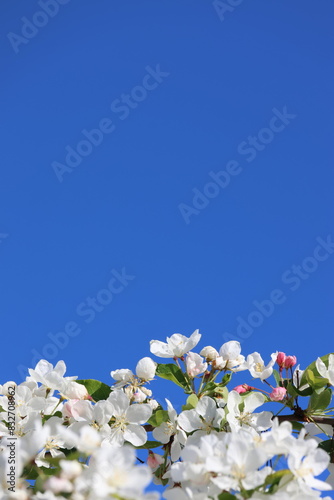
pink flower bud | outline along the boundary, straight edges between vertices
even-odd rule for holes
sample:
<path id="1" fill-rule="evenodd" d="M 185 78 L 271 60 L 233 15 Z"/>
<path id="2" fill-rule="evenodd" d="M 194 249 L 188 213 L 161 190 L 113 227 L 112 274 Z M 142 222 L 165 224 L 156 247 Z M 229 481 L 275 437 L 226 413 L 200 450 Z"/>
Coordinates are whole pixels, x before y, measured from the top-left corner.
<path id="1" fill-rule="evenodd" d="M 76 402 L 80 400 L 72 400 L 64 403 L 62 411 L 63 417 L 72 418 L 70 417 L 74 418 L 75 414 L 75 411 L 73 411 L 73 408 Z"/>
<path id="2" fill-rule="evenodd" d="M 277 363 L 280 367 L 284 367 L 284 365 L 286 358 L 286 354 L 283 352 L 279 352 L 277 356 L 277 360 L 276 358 Z"/>
<path id="3" fill-rule="evenodd" d="M 163 456 L 156 454 L 150 451 L 149 450 L 149 455 L 147 459 L 147 463 L 151 469 L 155 469 L 164 462 L 164 460 Z"/>
<path id="4" fill-rule="evenodd" d="M 286 369 L 291 368 L 295 365 L 296 365 L 297 361 L 297 360 L 296 356 L 286 356 L 285 363 L 284 361 L 284 366 Z"/>
<path id="5" fill-rule="evenodd" d="M 237 386 L 232 390 L 234 390 L 240 394 L 242 394 L 249 391 L 253 389 L 254 388 L 246 384 L 245 384 Z"/>
<path id="6" fill-rule="evenodd" d="M 270 395 L 270 397 L 272 401 L 282 401 L 285 397 L 287 392 L 285 388 L 283 387 L 277 387 L 276 389 L 275 387 Z"/>

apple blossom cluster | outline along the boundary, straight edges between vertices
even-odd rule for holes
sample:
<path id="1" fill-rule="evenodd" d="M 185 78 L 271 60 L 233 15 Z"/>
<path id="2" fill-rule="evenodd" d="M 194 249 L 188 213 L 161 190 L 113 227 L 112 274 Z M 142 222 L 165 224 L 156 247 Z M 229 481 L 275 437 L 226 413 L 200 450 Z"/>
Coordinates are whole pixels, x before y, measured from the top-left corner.
<path id="1" fill-rule="evenodd" d="M 111 371 L 112 381 L 108 384 L 92 379 L 82 380 L 66 376 L 66 364 L 61 360 L 54 366 L 46 360 L 40 360 L 21 385 L 9 381 L 0 387 L 0 500 L 136 500 L 189 500 L 309 500 L 317 498 L 330 499 L 326 494 L 334 485 L 334 417 L 331 405 L 334 376 L 334 354 L 323 356 L 303 370 L 297 365 L 297 357 L 276 351 L 265 361 L 258 352 L 243 356 L 239 342 L 229 341 L 217 349 L 209 345 L 194 353 L 202 335 L 197 330 L 189 337 L 175 333 L 165 342 L 151 340 L 150 347 L 151 355 L 171 361 L 161 363 L 150 357 L 141 358 L 134 369 L 124 368 Z M 186 395 L 183 407 L 174 406 L 170 400 L 157 401 L 150 387 L 158 378 L 169 380 Z"/>

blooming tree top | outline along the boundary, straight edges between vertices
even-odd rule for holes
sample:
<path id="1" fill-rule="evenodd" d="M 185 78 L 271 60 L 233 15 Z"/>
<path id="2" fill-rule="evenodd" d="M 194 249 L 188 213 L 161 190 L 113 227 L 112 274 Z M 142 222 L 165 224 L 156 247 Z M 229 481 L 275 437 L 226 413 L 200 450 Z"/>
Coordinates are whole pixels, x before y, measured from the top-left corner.
<path id="1" fill-rule="evenodd" d="M 317 498 L 329 499 L 327 492 L 334 486 L 334 417 L 331 405 L 334 380 L 334 353 L 319 357 L 304 370 L 300 369 L 295 356 L 276 351 L 265 361 L 258 352 L 242 355 L 239 342 L 231 341 L 217 347 L 207 346 L 194 353 L 201 337 L 197 329 L 190 337 L 175 333 L 164 342 L 153 339 L 150 344 L 151 355 L 168 361 L 145 357 L 138 361 L 134 371 L 127 367 L 111 370 L 112 383 L 108 385 L 93 379 L 82 380 L 66 375 L 66 364 L 61 360 L 54 366 L 46 360 L 40 360 L 23 383 L 7 382 L 0 386 L 0 499 L 33 500 L 136 500 L 158 500 L 161 496 L 167 500 L 309 500 Z M 167 379 L 184 391 L 185 399 L 182 409 L 176 408 L 170 400 L 157 401 L 149 387 L 158 378 Z M 252 378 L 253 382 L 235 386 L 231 380 L 237 372 Z"/>

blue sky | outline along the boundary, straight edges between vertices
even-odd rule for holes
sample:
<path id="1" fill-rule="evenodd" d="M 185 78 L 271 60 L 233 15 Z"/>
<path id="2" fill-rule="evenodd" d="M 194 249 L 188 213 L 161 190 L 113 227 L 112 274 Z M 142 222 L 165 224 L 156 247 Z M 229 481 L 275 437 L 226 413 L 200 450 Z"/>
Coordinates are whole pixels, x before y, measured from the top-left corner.
<path id="1" fill-rule="evenodd" d="M 232 2 L 235 6 L 220 12 L 211 1 L 171 0 L 164 2 L 62 0 L 57 3 L 18 0 L 1 4 L 2 113 L 0 254 L 2 300 L 0 318 L 3 347 L 0 379 L 21 381 L 25 367 L 33 367 L 39 355 L 53 362 L 64 358 L 70 375 L 110 381 L 110 369 L 134 367 L 138 359 L 149 354 L 149 342 L 178 332 L 189 336 L 197 327 L 204 334 L 200 345 L 220 346 L 226 339 L 241 339 L 244 355 L 258 350 L 267 358 L 276 349 L 297 355 L 302 366 L 333 350 L 334 309 L 333 304 L 334 237 L 333 170 L 333 2 L 324 0 L 319 5 L 311 0 Z"/>

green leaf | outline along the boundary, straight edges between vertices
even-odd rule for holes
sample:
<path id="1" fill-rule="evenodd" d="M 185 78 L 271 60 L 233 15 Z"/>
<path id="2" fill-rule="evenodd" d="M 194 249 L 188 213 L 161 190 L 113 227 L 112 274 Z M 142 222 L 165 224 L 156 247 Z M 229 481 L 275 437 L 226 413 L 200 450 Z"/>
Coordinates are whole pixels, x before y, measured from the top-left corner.
<path id="1" fill-rule="evenodd" d="M 136 449 L 151 449 L 156 448 L 164 445 L 161 443 L 157 441 L 146 441 L 145 445 L 137 446 Z"/>
<path id="2" fill-rule="evenodd" d="M 282 469 L 272 474 L 270 474 L 266 477 L 265 481 L 265 485 L 273 485 L 278 484 L 282 477 L 286 475 L 291 474 L 290 470 L 286 469 Z"/>
<path id="3" fill-rule="evenodd" d="M 219 386 L 215 388 L 214 392 L 214 396 L 216 397 L 220 397 L 225 401 L 227 401 L 229 391 L 228 391 L 227 387 L 219 387 Z"/>
<path id="4" fill-rule="evenodd" d="M 156 375 L 164 379 L 169 380 L 173 382 L 184 389 L 189 389 L 189 384 L 184 374 L 180 368 L 176 365 L 172 364 L 157 364 Z"/>
<path id="5" fill-rule="evenodd" d="M 328 453 L 331 454 L 334 450 L 334 443 L 332 439 L 328 439 L 330 440 L 321 441 L 323 442 L 319 443 L 318 447 L 322 449 Z"/>
<path id="6" fill-rule="evenodd" d="M 309 384 L 314 390 L 321 389 L 322 387 L 326 386 L 328 382 L 327 379 L 317 376 L 312 370 L 308 369 L 306 371 L 306 379 Z"/>
<path id="7" fill-rule="evenodd" d="M 182 406 L 182 411 L 194 409 L 197 405 L 198 401 L 198 399 L 197 395 L 193 393 L 189 396 L 188 397 L 185 405 Z"/>
<path id="8" fill-rule="evenodd" d="M 281 386 L 281 378 L 278 371 L 275 369 L 273 369 L 273 375 L 275 379 L 277 386 Z"/>
<path id="9" fill-rule="evenodd" d="M 27 480 L 34 480 L 38 477 L 38 473 L 35 467 L 33 466 L 27 466 L 29 467 L 25 467 L 22 473 L 22 477 Z"/>
<path id="10" fill-rule="evenodd" d="M 322 412 L 324 410 L 328 407 L 332 399 L 332 389 L 328 388 L 319 393 L 316 393 L 316 392 L 311 395 L 308 407 L 308 411 Z"/>
<path id="11" fill-rule="evenodd" d="M 148 421 L 148 425 L 149 424 L 155 427 L 159 427 L 163 422 L 167 422 L 169 419 L 168 411 L 159 409 L 155 411 Z"/>
<path id="12" fill-rule="evenodd" d="M 79 452 L 74 448 L 67 450 L 69 449 L 60 448 L 60 452 L 61 451 L 65 454 L 66 458 L 66 460 L 77 460 L 81 458 L 82 458 L 83 454 Z M 47 461 L 51 466 L 55 466 L 55 467 L 59 466 L 60 459 L 61 460 L 65 458 L 63 456 L 53 457 L 50 455 L 46 455 L 44 459 L 43 460 Z M 45 470 L 53 470 L 48 468 Z"/>
<path id="13" fill-rule="evenodd" d="M 293 397 L 299 396 L 298 395 L 298 393 L 296 387 L 290 382 L 289 382 L 286 389 L 287 389 L 288 394 Z"/>
<path id="14" fill-rule="evenodd" d="M 88 379 L 86 380 L 76 380 L 76 382 L 81 384 L 85 386 L 87 390 L 89 395 L 96 401 L 105 400 L 109 397 L 111 390 L 110 386 L 104 383 L 97 380 L 92 379 Z"/>
<path id="15" fill-rule="evenodd" d="M 303 374 L 300 382 L 300 386 L 302 386 L 307 383 L 308 383 L 307 374 L 307 372 L 311 371 L 316 376 L 320 376 L 320 375 L 316 367 L 316 361 L 314 361 L 306 368 Z M 334 354 L 334 353 L 329 353 L 329 354 L 323 356 L 320 358 L 325 364 L 327 368 L 328 366 L 328 359 L 330 355 L 330 354 Z"/>
<path id="16" fill-rule="evenodd" d="M 198 402 L 198 398 L 196 394 L 190 394 L 192 395 L 188 396 L 187 401 L 186 400 L 187 405 L 191 405 L 193 409 L 194 408 L 197 406 Z"/>
<path id="17" fill-rule="evenodd" d="M 224 387 L 231 381 L 232 377 L 232 373 L 230 372 L 229 372 L 225 374 L 220 384 L 218 384 Z"/>
<path id="18" fill-rule="evenodd" d="M 236 500 L 236 496 L 231 494 L 232 493 L 225 492 L 220 494 L 219 493 L 218 500 Z"/>
<path id="19" fill-rule="evenodd" d="M 302 423 L 295 421 L 293 421 L 291 422 L 292 426 L 293 430 L 299 431 L 298 432 L 304 428 L 304 425 Z"/>
<path id="20" fill-rule="evenodd" d="M 44 423 L 52 417 L 54 417 L 54 416 L 62 418 L 62 413 L 60 411 L 56 411 L 54 414 L 50 415 L 44 415 L 43 418 L 43 423 Z"/>
<path id="21" fill-rule="evenodd" d="M 314 392 L 311 386 L 301 391 L 290 382 L 287 385 L 287 390 L 290 395 L 294 397 L 299 396 L 309 396 Z"/>

